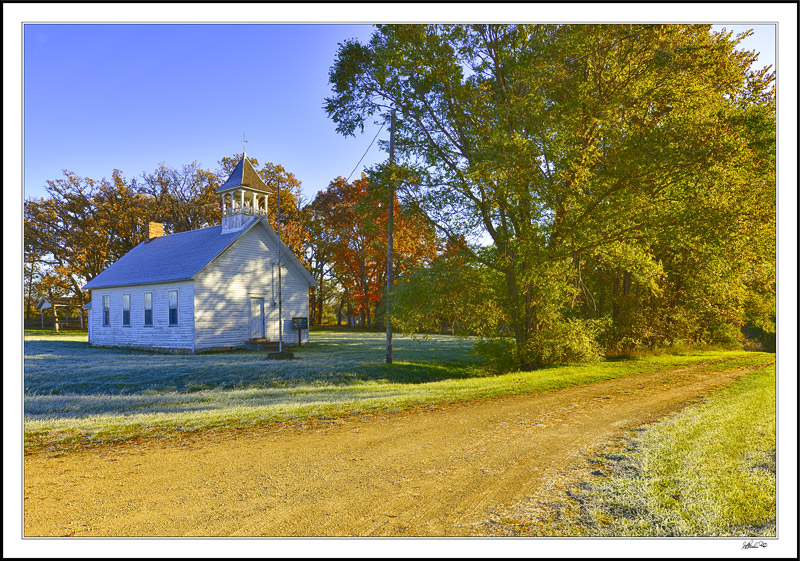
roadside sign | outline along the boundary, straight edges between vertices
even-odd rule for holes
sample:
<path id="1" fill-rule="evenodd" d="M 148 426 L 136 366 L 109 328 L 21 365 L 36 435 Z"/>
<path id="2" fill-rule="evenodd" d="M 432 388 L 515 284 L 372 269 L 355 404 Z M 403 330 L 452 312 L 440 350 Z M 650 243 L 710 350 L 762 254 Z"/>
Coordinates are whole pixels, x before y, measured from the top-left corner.
<path id="1" fill-rule="evenodd" d="M 308 317 L 292 317 L 292 329 L 298 330 L 298 346 L 302 346 L 302 329 L 308 330 Z"/>

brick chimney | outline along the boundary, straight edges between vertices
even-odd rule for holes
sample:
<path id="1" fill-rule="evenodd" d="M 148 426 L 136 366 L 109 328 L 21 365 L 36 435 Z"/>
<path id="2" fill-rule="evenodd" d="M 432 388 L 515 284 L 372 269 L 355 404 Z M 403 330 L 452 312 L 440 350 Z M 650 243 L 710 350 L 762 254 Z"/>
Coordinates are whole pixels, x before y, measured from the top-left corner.
<path id="1" fill-rule="evenodd" d="M 164 227 L 163 223 L 159 222 L 148 222 L 148 241 L 153 239 L 164 235 Z"/>

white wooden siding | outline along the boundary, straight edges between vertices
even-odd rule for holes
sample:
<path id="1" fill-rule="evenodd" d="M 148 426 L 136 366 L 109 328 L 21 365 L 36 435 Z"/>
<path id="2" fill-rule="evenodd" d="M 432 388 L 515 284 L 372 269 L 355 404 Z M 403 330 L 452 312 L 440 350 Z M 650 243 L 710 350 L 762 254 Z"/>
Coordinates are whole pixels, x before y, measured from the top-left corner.
<path id="1" fill-rule="evenodd" d="M 135 347 L 200 351 L 214 348 L 241 347 L 250 337 L 250 298 L 264 298 L 265 337 L 273 341 L 278 341 L 277 238 L 259 225 L 251 229 L 189 281 L 97 289 L 92 289 L 92 307 L 89 313 L 89 342 L 94 345 Z M 287 255 L 282 263 L 283 340 L 286 345 L 297 345 L 299 335 L 291 327 L 291 318 L 309 316 L 308 282 L 305 272 Z M 179 326 L 169 326 L 168 292 L 178 289 Z M 144 326 L 144 295 L 147 291 L 153 293 L 153 326 Z M 131 326 L 122 326 L 122 300 L 124 293 L 131 296 Z M 110 297 L 110 326 L 103 326 L 103 296 Z M 308 330 L 304 330 L 301 337 L 304 344 L 309 342 Z"/>
<path id="2" fill-rule="evenodd" d="M 241 347 L 250 337 L 250 297 L 264 298 L 265 337 L 273 341 L 278 341 L 278 314 L 277 269 L 273 278 L 273 265 L 277 259 L 277 244 L 262 227 L 256 226 L 238 240 L 195 277 L 195 346 L 197 350 L 222 347 Z M 308 316 L 308 283 L 296 266 L 285 258 L 282 269 L 283 318 L 289 329 L 284 329 L 284 343 L 288 345 L 297 344 L 297 332 L 291 329 L 291 316 Z M 303 331 L 303 342 L 308 343 L 308 331 Z"/>
<path id="3" fill-rule="evenodd" d="M 192 281 L 93 289 L 89 326 L 89 341 L 92 345 L 109 346 L 123 346 L 164 349 L 178 349 L 194 351 L 194 290 Z M 169 313 L 168 294 L 170 290 L 178 290 L 178 326 L 168 325 Z M 153 326 L 144 326 L 144 292 L 153 292 Z M 122 325 L 122 303 L 124 294 L 130 294 L 130 327 Z M 103 296 L 110 296 L 110 325 L 103 326 Z"/>

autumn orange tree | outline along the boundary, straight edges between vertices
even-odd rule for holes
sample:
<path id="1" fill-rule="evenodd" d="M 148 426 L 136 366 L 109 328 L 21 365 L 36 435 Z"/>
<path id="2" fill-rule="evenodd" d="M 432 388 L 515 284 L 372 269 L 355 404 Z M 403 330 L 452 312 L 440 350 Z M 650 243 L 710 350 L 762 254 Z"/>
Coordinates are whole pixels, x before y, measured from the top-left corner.
<path id="1" fill-rule="evenodd" d="M 360 315 L 364 327 L 376 327 L 382 324 L 386 279 L 387 247 L 387 211 L 388 191 L 385 186 L 369 180 L 365 173 L 350 184 L 341 176 L 331 182 L 326 190 L 319 192 L 312 203 L 314 222 L 319 225 L 323 237 L 316 242 L 326 246 L 335 280 L 342 286 L 344 298 L 356 304 L 353 313 Z M 432 228 L 411 209 L 402 206 L 394 195 L 394 253 L 393 266 L 395 278 L 401 278 L 435 257 L 437 242 Z"/>
<path id="2" fill-rule="evenodd" d="M 24 204 L 24 271 L 28 314 L 38 296 L 58 297 L 75 295 L 82 304 L 89 300 L 80 287 L 146 238 L 148 221 L 163 222 L 166 234 L 202 228 L 220 223 L 220 206 L 215 191 L 228 177 L 242 156 L 221 158 L 215 171 L 201 168 L 197 162 L 173 168 L 162 163 L 153 172 L 141 174 L 140 178 L 126 179 L 120 170 L 114 170 L 111 179 L 96 180 L 65 171 L 64 178 L 48 181 L 45 197 L 27 199 Z M 307 267 L 315 249 L 310 236 L 311 208 L 303 203 L 300 182 L 280 165 L 271 163 L 259 167 L 258 160 L 250 159 L 266 184 L 281 191 L 281 238 Z M 277 232 L 277 197 L 273 195 L 270 200 L 268 220 Z"/>
<path id="3" fill-rule="evenodd" d="M 24 238 L 23 283 L 24 316 L 26 320 L 33 315 L 37 301 L 45 294 L 41 290 L 41 285 L 44 274 L 44 267 L 42 263 L 42 252 L 41 247 L 35 245 L 32 239 L 25 235 Z M 27 224 L 24 231 L 28 231 Z"/>
<path id="4" fill-rule="evenodd" d="M 184 231 L 219 222 L 219 205 L 214 201 L 215 175 L 193 163 L 176 170 L 161 164 L 154 172 L 142 174 L 141 180 L 125 178 L 120 170 L 114 170 L 110 180 L 81 177 L 67 170 L 63 178 L 47 181 L 45 197 L 27 199 L 24 204 L 26 282 L 31 301 L 34 295 L 52 297 L 75 296 L 81 304 L 89 300 L 81 287 L 146 238 L 148 221 L 164 222 L 167 233 Z"/>

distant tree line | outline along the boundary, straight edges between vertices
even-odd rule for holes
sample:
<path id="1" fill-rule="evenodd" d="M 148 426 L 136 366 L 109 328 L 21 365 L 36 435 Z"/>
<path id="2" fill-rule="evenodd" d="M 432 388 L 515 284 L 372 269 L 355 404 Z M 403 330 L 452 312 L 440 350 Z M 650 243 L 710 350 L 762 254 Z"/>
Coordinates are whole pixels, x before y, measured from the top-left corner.
<path id="1" fill-rule="evenodd" d="M 164 223 L 166 235 L 220 224 L 221 218 L 220 202 L 214 191 L 229 177 L 241 155 L 222 158 L 216 171 L 202 169 L 196 162 L 177 169 L 161 164 L 155 171 L 127 180 L 119 170 L 113 170 L 111 180 L 86 178 L 65 170 L 64 178 L 48 181 L 45 197 L 27 199 L 24 204 L 25 304 L 26 318 L 32 315 L 38 299 L 74 296 L 83 306 L 91 297 L 80 288 L 147 237 L 149 221 Z M 386 276 L 386 189 L 381 190 L 364 175 L 350 184 L 339 176 L 310 202 L 302 197 L 300 182 L 280 165 L 266 162 L 262 167 L 256 158 L 249 159 L 267 185 L 281 191 L 281 238 L 319 283 L 311 292 L 309 313 L 312 324 L 320 324 L 327 315 L 341 325 L 371 327 L 382 326 Z M 402 207 L 395 196 L 395 272 L 400 277 L 436 256 L 437 241 L 430 226 L 412 212 Z M 268 220 L 277 232 L 277 196 L 270 197 Z"/>

